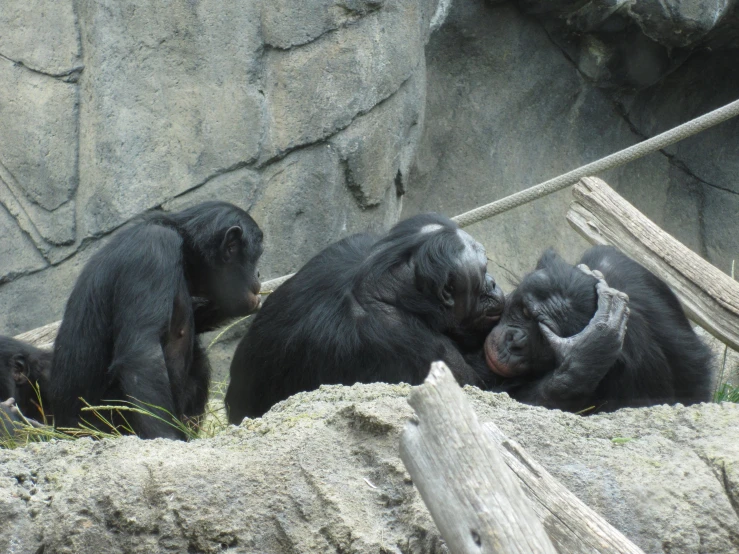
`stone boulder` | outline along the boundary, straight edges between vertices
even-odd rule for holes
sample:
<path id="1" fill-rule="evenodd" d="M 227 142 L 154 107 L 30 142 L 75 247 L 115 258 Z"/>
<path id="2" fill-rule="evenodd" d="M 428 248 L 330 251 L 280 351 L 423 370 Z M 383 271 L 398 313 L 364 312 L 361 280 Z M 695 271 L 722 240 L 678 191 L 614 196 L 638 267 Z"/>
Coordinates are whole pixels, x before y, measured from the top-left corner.
<path id="1" fill-rule="evenodd" d="M 739 45 L 739 26 L 737 22 L 737 6 L 735 0 L 641 0 L 637 2 L 618 0 L 589 0 L 584 2 L 537 0 L 517 0 L 517 4 L 526 12 L 538 16 L 561 46 L 565 48 L 582 73 L 603 87 L 626 86 L 638 88 L 653 85 L 684 62 L 694 50 L 701 48 L 722 49 L 736 49 Z"/>
<path id="2" fill-rule="evenodd" d="M 295 396 L 278 405 L 261 419 L 247 420 L 212 439 L 183 442 L 129 438 L 100 441 L 84 440 L 38 444 L 0 454 L 0 550 L 17 553 L 150 552 L 346 552 L 441 553 L 447 550 L 398 456 L 399 435 L 412 411 L 406 402 L 409 386 L 374 384 L 349 387 L 333 386 Z M 739 421 L 738 405 L 661 406 L 587 417 L 525 406 L 506 397 L 469 388 L 465 390 L 481 421 L 494 421 L 504 433 L 520 443 L 569 489 L 648 553 L 734 553 L 739 545 L 739 445 L 732 438 Z"/>

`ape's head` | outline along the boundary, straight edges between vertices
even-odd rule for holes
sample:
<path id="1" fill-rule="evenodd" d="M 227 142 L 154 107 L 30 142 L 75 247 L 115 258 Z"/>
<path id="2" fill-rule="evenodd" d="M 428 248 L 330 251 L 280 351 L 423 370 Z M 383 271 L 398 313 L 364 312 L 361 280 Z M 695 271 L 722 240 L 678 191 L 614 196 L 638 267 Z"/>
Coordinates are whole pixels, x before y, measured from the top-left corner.
<path id="1" fill-rule="evenodd" d="M 38 419 L 41 414 L 36 412 L 35 406 L 38 401 L 36 386 L 43 398 L 47 391 L 47 387 L 51 366 L 51 352 L 39 349 L 33 346 L 9 337 L 0 336 L 0 401 L 5 400 L 12 397 L 25 416 Z"/>
<path id="2" fill-rule="evenodd" d="M 229 203 L 213 201 L 200 204 L 171 216 L 185 233 L 187 245 L 194 261 L 188 270 L 197 290 L 193 291 L 194 295 L 205 297 L 213 303 L 216 310 L 224 316 L 235 317 L 249 314 L 260 306 L 260 284 L 257 263 L 262 253 L 263 233 L 253 219 L 243 210 Z"/>
<path id="3" fill-rule="evenodd" d="M 449 219 L 436 214 L 422 214 L 403 221 L 392 228 L 386 237 L 376 243 L 366 265 L 373 271 L 392 275 L 392 286 L 395 300 L 406 311 L 417 314 L 436 330 L 451 334 L 486 333 L 497 322 L 503 309 L 504 295 L 493 279 L 487 272 L 487 259 L 484 247 Z"/>
<path id="4" fill-rule="evenodd" d="M 16 394 L 16 389 L 28 382 L 29 374 L 29 366 L 24 344 L 9 337 L 4 337 L 0 336 L 0 400 L 4 400 L 11 397 L 15 398 Z"/>
<path id="5" fill-rule="evenodd" d="M 524 277 L 518 287 L 508 296 L 500 322 L 490 333 L 485 341 L 485 357 L 490 370 L 502 377 L 517 377 L 535 373 L 541 374 L 555 369 L 555 354 L 538 325 L 547 325 L 555 334 L 563 338 L 573 336 L 585 328 L 597 309 L 596 279 L 564 261 L 550 248 L 541 257 L 535 270 Z"/>

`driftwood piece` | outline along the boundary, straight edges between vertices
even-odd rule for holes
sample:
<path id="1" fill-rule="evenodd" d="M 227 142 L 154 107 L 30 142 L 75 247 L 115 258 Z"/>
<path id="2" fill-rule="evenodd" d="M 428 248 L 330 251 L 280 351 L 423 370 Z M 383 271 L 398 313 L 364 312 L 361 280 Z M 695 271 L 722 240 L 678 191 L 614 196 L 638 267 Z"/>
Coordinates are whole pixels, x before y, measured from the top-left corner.
<path id="1" fill-rule="evenodd" d="M 490 436 L 483 428 L 450 371 L 442 362 L 434 362 L 424 384 L 411 393 L 409 400 L 418 417 L 407 424 L 400 441 L 400 454 L 403 461 L 451 552 L 456 554 L 479 553 L 552 553 L 556 552 L 535 512 L 522 490 L 518 479 L 508 467 Z"/>
<path id="2" fill-rule="evenodd" d="M 533 508 L 558 552 L 565 554 L 595 553 L 602 554 L 644 554 L 642 550 L 634 544 L 596 512 L 590 508 L 558 481 L 521 446 L 504 435 L 495 424 L 488 422 L 483 424 L 499 448 L 506 464 L 522 482 L 524 491 L 532 502 Z"/>
<path id="3" fill-rule="evenodd" d="M 46 325 L 23 333 L 15 336 L 14 338 L 30 344 L 42 349 L 52 349 L 61 321 L 57 321 Z"/>
<path id="4" fill-rule="evenodd" d="M 619 195 L 602 180 L 592 177 L 586 177 L 573 187 L 574 200 L 567 214 L 567 219 L 571 226 L 593 244 L 613 244 L 664 280 L 678 296 L 689 318 L 734 350 L 739 350 L 739 283 L 703 259 L 660 228 Z"/>
<path id="5" fill-rule="evenodd" d="M 45 349 L 49 349 L 53 348 L 53 344 L 61 322 L 61 320 L 31 330 L 15 336 L 15 339 L 23 341 L 40 348 Z M 262 284 L 261 289 L 267 293 L 273 291 L 290 278 L 293 274 L 266 281 Z"/>

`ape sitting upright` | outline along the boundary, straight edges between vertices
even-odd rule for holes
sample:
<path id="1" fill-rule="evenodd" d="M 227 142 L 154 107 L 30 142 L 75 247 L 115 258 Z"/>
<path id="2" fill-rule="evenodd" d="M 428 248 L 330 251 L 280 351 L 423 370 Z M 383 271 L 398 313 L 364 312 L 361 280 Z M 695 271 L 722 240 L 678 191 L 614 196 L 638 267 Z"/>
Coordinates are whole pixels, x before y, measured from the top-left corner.
<path id="1" fill-rule="evenodd" d="M 478 348 L 482 346 L 485 334 L 502 310 L 503 294 L 486 271 L 487 263 L 484 248 L 449 219 L 435 214 L 414 216 L 399 223 L 380 239 L 364 234 L 354 235 L 328 247 L 312 259 L 294 276 L 268 297 L 236 351 L 231 366 L 231 378 L 226 397 L 229 421 L 238 424 L 245 416 L 260 417 L 274 404 L 298 392 L 316 389 L 320 384 L 346 384 L 378 382 L 420 384 L 427 375 L 432 361 L 444 360 L 461 383 L 480 384 L 480 378 L 464 359 L 454 339 L 483 330 Z"/>
<path id="2" fill-rule="evenodd" d="M 24 342 L 5 336 L 0 336 L 0 401 L 5 401 L 10 398 L 15 399 L 15 405 L 25 417 L 39 421 L 43 421 L 52 413 L 48 393 L 52 355 L 51 351 L 42 350 Z"/>
<path id="3" fill-rule="evenodd" d="M 181 419 L 202 415 L 208 396 L 210 366 L 195 334 L 215 327 L 230 318 L 247 314 L 258 307 L 260 286 L 256 265 L 262 250 L 262 231 L 246 212 L 226 202 L 207 202 L 178 213 L 156 213 L 118 234 L 86 264 L 69 299 L 55 345 L 51 385 L 53 408 L 56 426 L 71 427 L 78 423 L 82 405 L 80 398 L 93 405 L 128 401 L 156 413 L 160 418 L 127 411 L 126 419 L 141 438 L 184 438 L 184 434 L 169 423 L 172 416 Z"/>
<path id="4" fill-rule="evenodd" d="M 574 411 L 612 411 L 620 408 L 679 402 L 689 404 L 711 400 L 712 356 L 709 349 L 694 332 L 677 298 L 667 285 L 645 268 L 612 247 L 596 246 L 583 255 L 580 262 L 593 270 L 574 268 L 550 250 L 541 257 L 535 271 L 525 276 L 519 286 L 507 298 L 504 314 L 485 342 L 485 357 L 490 370 L 503 379 L 498 387 L 523 402 Z"/>

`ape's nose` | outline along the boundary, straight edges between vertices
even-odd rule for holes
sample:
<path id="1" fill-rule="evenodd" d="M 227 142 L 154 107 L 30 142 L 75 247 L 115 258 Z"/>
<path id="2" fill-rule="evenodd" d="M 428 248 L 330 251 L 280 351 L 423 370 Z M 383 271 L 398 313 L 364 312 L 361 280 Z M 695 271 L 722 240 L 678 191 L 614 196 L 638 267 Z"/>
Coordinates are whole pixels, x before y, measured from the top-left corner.
<path id="1" fill-rule="evenodd" d="M 486 306 L 485 312 L 491 315 L 497 315 L 501 314 L 504 308 L 504 304 L 505 296 L 503 292 L 497 285 L 494 278 L 489 274 L 485 274 L 485 289 L 483 295 Z"/>
<path id="2" fill-rule="evenodd" d="M 506 331 L 505 338 L 506 346 L 511 353 L 518 354 L 522 352 L 526 343 L 527 335 L 522 329 L 509 329 Z"/>

